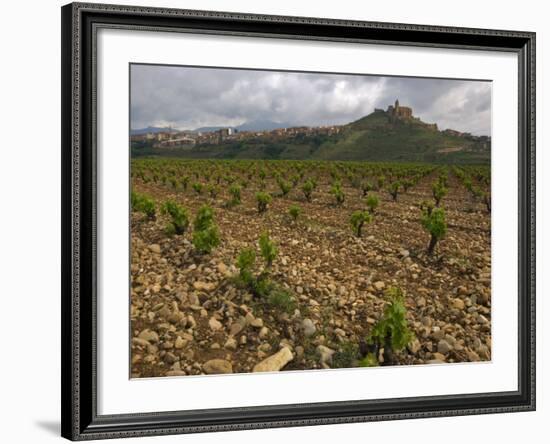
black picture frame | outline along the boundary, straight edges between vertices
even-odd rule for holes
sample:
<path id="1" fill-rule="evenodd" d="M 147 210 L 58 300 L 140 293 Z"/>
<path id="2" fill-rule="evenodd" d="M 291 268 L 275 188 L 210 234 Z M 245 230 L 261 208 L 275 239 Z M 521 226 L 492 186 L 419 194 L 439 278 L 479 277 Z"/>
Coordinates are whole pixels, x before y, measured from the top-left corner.
<path id="1" fill-rule="evenodd" d="M 477 29 L 295 17 L 274 16 L 80 3 L 73 3 L 62 7 L 62 79 L 62 390 L 62 436 L 71 440 L 78 440 L 308 425 L 524 411 L 535 410 L 535 33 L 529 32 Z M 519 200 L 519 248 L 518 391 L 508 392 L 339 402 L 128 414 L 101 416 L 97 414 L 97 393 L 95 365 L 96 337 L 96 229 L 95 96 L 95 34 L 98 27 L 191 32 L 362 43 L 368 43 L 513 52 L 517 55 L 519 68 L 519 135 L 518 144 L 519 176 L 518 192 Z"/>

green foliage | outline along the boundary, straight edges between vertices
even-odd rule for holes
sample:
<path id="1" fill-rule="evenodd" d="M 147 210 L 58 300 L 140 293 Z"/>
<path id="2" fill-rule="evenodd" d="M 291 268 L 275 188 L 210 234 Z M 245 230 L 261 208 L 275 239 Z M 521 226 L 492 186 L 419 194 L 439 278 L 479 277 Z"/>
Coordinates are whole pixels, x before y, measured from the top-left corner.
<path id="1" fill-rule="evenodd" d="M 144 194 L 137 193 L 132 191 L 131 196 L 131 204 L 133 211 L 141 212 L 145 214 L 150 220 L 154 220 L 156 217 L 156 206 L 154 200 L 150 197 Z"/>
<path id="2" fill-rule="evenodd" d="M 399 181 L 396 181 L 391 183 L 388 189 L 388 191 L 394 201 L 397 201 L 397 197 L 399 192 L 400 185 L 401 185 Z"/>
<path id="3" fill-rule="evenodd" d="M 331 189 L 331 194 L 333 194 L 335 198 L 336 202 L 338 206 L 342 205 L 345 199 L 345 196 L 342 190 L 341 185 L 339 181 L 335 181 Z"/>
<path id="4" fill-rule="evenodd" d="M 186 191 L 188 186 L 189 181 L 189 177 L 188 176 L 184 176 L 180 179 L 180 183 L 183 189 Z"/>
<path id="5" fill-rule="evenodd" d="M 189 216 L 187 210 L 182 207 L 175 202 L 170 200 L 163 203 L 161 210 L 162 214 L 169 215 L 170 217 L 170 221 L 167 227 L 167 233 L 170 234 L 174 233 L 179 235 L 183 234 L 189 225 Z"/>
<path id="6" fill-rule="evenodd" d="M 268 205 L 271 201 L 272 199 L 270 195 L 268 193 L 264 192 L 257 192 L 256 195 L 257 204 L 258 208 L 258 212 L 261 214 L 267 211 Z"/>
<path id="7" fill-rule="evenodd" d="M 220 237 L 218 228 L 213 219 L 214 213 L 213 209 L 207 205 L 203 205 L 198 211 L 194 221 L 193 244 L 198 252 L 202 254 L 207 254 L 211 252 L 213 248 L 217 247 L 220 242 Z"/>
<path id="8" fill-rule="evenodd" d="M 377 187 L 379 190 L 383 188 L 386 180 L 385 176 L 382 175 L 377 178 Z"/>
<path id="9" fill-rule="evenodd" d="M 216 198 L 219 192 L 219 187 L 213 184 L 209 184 L 207 190 L 208 188 L 208 192 L 211 198 L 214 199 Z"/>
<path id="10" fill-rule="evenodd" d="M 239 276 L 241 281 L 245 284 L 250 285 L 253 279 L 252 269 L 254 265 L 256 258 L 256 252 L 252 249 L 248 248 L 242 250 L 239 254 L 237 258 L 237 266 L 239 269 Z"/>
<path id="11" fill-rule="evenodd" d="M 209 254 L 213 249 L 219 245 L 220 241 L 220 237 L 218 228 L 215 224 L 203 230 L 199 231 L 193 231 L 193 244 L 197 251 L 202 254 Z"/>
<path id="12" fill-rule="evenodd" d="M 278 185 L 281 191 L 282 196 L 285 196 L 291 191 L 292 187 L 291 183 L 290 183 L 283 179 L 279 177 L 277 180 Z"/>
<path id="13" fill-rule="evenodd" d="M 235 184 L 230 187 L 229 191 L 232 197 L 230 203 L 232 205 L 237 205 L 241 203 L 241 188 L 240 186 Z"/>
<path id="14" fill-rule="evenodd" d="M 347 341 L 342 343 L 339 349 L 333 354 L 332 359 L 332 368 L 348 368 L 355 367 L 359 356 L 359 350 L 358 346 L 354 342 Z"/>
<path id="15" fill-rule="evenodd" d="M 442 239 L 445 235 L 447 230 L 447 225 L 445 219 L 445 211 L 441 208 L 435 208 L 429 214 L 428 211 L 424 211 L 421 221 L 422 225 L 425 229 L 431 236 L 430 242 L 428 246 L 428 254 L 432 254 L 435 248 L 437 242 Z"/>
<path id="16" fill-rule="evenodd" d="M 442 181 L 436 181 L 432 186 L 432 191 L 433 197 L 435 201 L 435 206 L 438 208 L 443 197 L 447 194 L 448 190 Z"/>
<path id="17" fill-rule="evenodd" d="M 288 211 L 289 215 L 290 215 L 294 222 L 296 222 L 298 218 L 302 211 L 301 207 L 297 205 L 291 205 Z"/>
<path id="18" fill-rule="evenodd" d="M 373 184 L 370 182 L 366 181 L 361 184 L 361 188 L 363 197 L 366 197 L 370 191 L 374 189 Z"/>
<path id="19" fill-rule="evenodd" d="M 269 304 L 279 310 L 290 314 L 293 313 L 296 307 L 296 303 L 294 298 L 290 292 L 285 289 L 278 286 L 274 285 L 268 295 L 267 299 Z"/>
<path id="20" fill-rule="evenodd" d="M 294 312 L 295 306 L 295 301 L 293 295 L 288 291 L 280 286 L 269 278 L 268 270 L 277 253 L 276 248 L 267 235 L 262 235 L 260 239 L 260 247 L 262 255 L 267 265 L 267 269 L 258 275 L 254 274 L 253 269 L 256 258 L 256 254 L 254 250 L 249 248 L 242 250 L 238 255 L 236 264 L 239 269 L 239 275 L 236 280 L 238 284 L 245 287 L 256 297 L 276 309 L 290 313 Z"/>
<path id="21" fill-rule="evenodd" d="M 375 213 L 375 211 L 379 204 L 379 199 L 376 195 L 372 194 L 368 196 L 366 200 L 366 204 L 368 208 L 368 210 L 371 215 Z"/>
<path id="22" fill-rule="evenodd" d="M 413 180 L 409 179 L 404 179 L 403 181 L 402 179 L 402 184 L 404 192 L 406 193 L 414 184 Z"/>
<path id="23" fill-rule="evenodd" d="M 377 357 L 374 353 L 370 352 L 363 358 L 359 361 L 359 366 L 362 367 L 375 367 L 379 366 L 378 358 Z"/>
<path id="24" fill-rule="evenodd" d="M 409 344 L 414 339 L 414 335 L 409 328 L 406 318 L 406 310 L 402 291 L 397 287 L 390 287 L 386 292 L 386 296 L 390 302 L 386 306 L 382 317 L 374 326 L 367 339 L 367 344 L 377 344 L 376 350 L 380 347 L 391 347 L 391 350 L 397 352 L 401 350 Z"/>
<path id="25" fill-rule="evenodd" d="M 274 243 L 270 239 L 268 233 L 263 232 L 259 239 L 259 243 L 261 254 L 265 261 L 268 268 L 270 268 L 273 262 L 276 257 L 278 252 L 277 248 Z"/>
<path id="26" fill-rule="evenodd" d="M 357 210 L 352 213 L 350 219 L 350 223 L 354 232 L 357 237 L 361 237 L 363 227 L 365 223 L 371 223 L 372 217 L 367 211 Z"/>
<path id="27" fill-rule="evenodd" d="M 312 181 L 311 180 L 307 180 L 302 186 L 302 190 L 307 201 L 311 203 L 312 193 L 315 187 Z"/>
<path id="28" fill-rule="evenodd" d="M 434 204 L 430 201 L 423 200 L 419 205 L 420 208 L 423 213 L 429 216 L 433 210 L 434 208 Z"/>
<path id="29" fill-rule="evenodd" d="M 201 183 L 197 182 L 194 182 L 192 186 L 194 191 L 198 194 L 202 194 L 203 186 Z"/>

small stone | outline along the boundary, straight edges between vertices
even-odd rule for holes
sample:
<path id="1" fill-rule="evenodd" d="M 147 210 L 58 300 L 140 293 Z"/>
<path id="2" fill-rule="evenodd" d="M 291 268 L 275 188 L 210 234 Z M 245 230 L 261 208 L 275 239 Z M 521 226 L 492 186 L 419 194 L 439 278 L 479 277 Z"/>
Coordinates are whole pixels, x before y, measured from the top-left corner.
<path id="1" fill-rule="evenodd" d="M 263 320 L 260 318 L 256 318 L 250 322 L 250 324 L 252 327 L 259 328 L 263 327 Z"/>
<path id="2" fill-rule="evenodd" d="M 412 354 L 416 354 L 420 349 L 421 348 L 421 344 L 419 340 L 417 338 L 410 343 L 407 346 L 409 350 Z"/>
<path id="3" fill-rule="evenodd" d="M 173 353 L 169 352 L 167 352 L 164 357 L 165 362 L 171 365 L 172 364 L 174 364 L 177 360 L 178 359 Z"/>
<path id="4" fill-rule="evenodd" d="M 373 284 L 376 290 L 380 291 L 384 289 L 385 287 L 385 283 L 382 281 L 378 281 Z"/>
<path id="5" fill-rule="evenodd" d="M 468 359 L 473 362 L 481 361 L 480 360 L 480 356 L 474 351 L 467 351 Z"/>
<path id="6" fill-rule="evenodd" d="M 181 349 L 184 348 L 187 343 L 181 336 L 177 336 L 177 337 L 174 343 L 174 347 L 177 349 Z"/>
<path id="7" fill-rule="evenodd" d="M 264 326 L 265 327 L 262 327 L 258 335 L 259 338 L 262 339 L 262 340 L 267 338 L 269 333 L 269 332 L 268 328 Z"/>
<path id="8" fill-rule="evenodd" d="M 279 371 L 289 362 L 293 360 L 293 355 L 289 348 L 285 347 L 274 354 L 270 356 L 254 366 L 253 372 L 264 372 Z"/>
<path id="9" fill-rule="evenodd" d="M 310 337 L 314 335 L 316 331 L 316 327 L 311 319 L 304 319 L 302 322 L 302 326 L 303 332 L 305 337 Z"/>
<path id="10" fill-rule="evenodd" d="M 445 335 L 444 331 L 438 328 L 439 327 L 434 327 L 434 332 L 433 330 L 432 336 L 434 339 L 438 341 L 443 339 Z"/>
<path id="11" fill-rule="evenodd" d="M 344 330 L 340 328 L 336 328 L 334 331 L 334 332 L 337 336 L 344 337 L 347 335 L 345 331 Z"/>
<path id="12" fill-rule="evenodd" d="M 155 342 L 155 343 L 159 341 L 159 337 L 157 333 L 156 332 L 149 329 L 145 329 L 139 334 L 139 338 L 143 339 L 149 342 Z"/>
<path id="13" fill-rule="evenodd" d="M 444 338 L 447 343 L 453 347 L 454 347 L 456 343 L 456 339 L 452 336 L 448 334 L 446 334 Z"/>
<path id="14" fill-rule="evenodd" d="M 408 250 L 404 249 L 400 250 L 399 254 L 400 254 L 402 258 L 406 258 L 410 256 L 410 252 Z"/>
<path id="15" fill-rule="evenodd" d="M 236 322 L 231 325 L 229 333 L 231 336 L 235 336 L 239 334 L 243 329 L 243 325 L 239 322 Z"/>
<path id="16" fill-rule="evenodd" d="M 452 304 L 453 308 L 460 310 L 464 310 L 465 306 L 464 300 L 457 298 L 455 299 L 454 299 Z"/>
<path id="17" fill-rule="evenodd" d="M 320 362 L 323 364 L 330 364 L 332 360 L 332 357 L 335 352 L 335 350 L 333 350 L 323 345 L 319 345 L 316 349 L 320 356 Z"/>
<path id="18" fill-rule="evenodd" d="M 469 293 L 467 287 L 463 286 L 459 286 L 457 289 L 457 291 L 458 295 L 467 296 Z"/>
<path id="19" fill-rule="evenodd" d="M 213 283 L 209 283 L 200 281 L 195 281 L 193 284 L 193 288 L 194 286 L 195 290 L 202 291 L 212 291 L 217 286 Z"/>
<path id="20" fill-rule="evenodd" d="M 166 376 L 186 376 L 187 374 L 185 371 L 181 370 L 171 370 L 166 373 Z"/>
<path id="21" fill-rule="evenodd" d="M 134 345 L 138 345 L 142 347 L 146 347 L 150 345 L 149 341 L 146 340 L 138 337 L 134 337 L 133 339 L 132 337 L 132 342 Z"/>
<path id="22" fill-rule="evenodd" d="M 219 343 L 215 342 L 210 345 L 210 349 L 215 350 L 219 350 L 221 347 Z"/>
<path id="23" fill-rule="evenodd" d="M 212 359 L 203 364 L 203 368 L 204 372 L 208 374 L 223 374 L 232 373 L 233 371 L 231 363 L 229 361 L 221 359 Z"/>
<path id="24" fill-rule="evenodd" d="M 221 325 L 223 324 L 216 319 L 217 318 L 211 317 L 208 323 L 211 330 L 213 331 L 217 331 L 221 329 L 223 325 Z"/>
<path id="25" fill-rule="evenodd" d="M 230 337 L 226 342 L 224 345 L 224 348 L 228 350 L 235 351 L 237 348 L 237 342 L 234 338 Z"/>
<path id="26" fill-rule="evenodd" d="M 443 339 L 438 342 L 438 349 L 437 347 L 438 353 L 445 354 L 449 353 L 452 349 L 452 346 L 445 340 Z"/>
<path id="27" fill-rule="evenodd" d="M 488 324 L 489 322 L 489 320 L 484 316 L 480 314 L 479 314 L 477 319 L 479 324 Z"/>
<path id="28" fill-rule="evenodd" d="M 156 254 L 160 254 L 161 252 L 161 250 L 160 245 L 156 244 L 153 244 L 149 245 L 149 250 L 154 253 Z"/>

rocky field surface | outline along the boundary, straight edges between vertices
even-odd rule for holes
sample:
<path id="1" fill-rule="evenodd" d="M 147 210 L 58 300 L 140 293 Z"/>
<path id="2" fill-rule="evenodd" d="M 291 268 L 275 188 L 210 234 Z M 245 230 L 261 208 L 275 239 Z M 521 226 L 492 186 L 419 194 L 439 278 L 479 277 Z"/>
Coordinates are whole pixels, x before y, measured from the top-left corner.
<path id="1" fill-rule="evenodd" d="M 365 206 L 359 190 L 343 186 L 346 198 L 342 206 L 335 206 L 328 178 L 321 180 L 310 203 L 297 188 L 284 197 L 275 197 L 264 214 L 258 215 L 253 187 L 243 190 L 242 204 L 227 208 L 228 193 L 223 191 L 214 199 L 205 192 L 199 195 L 191 189 L 176 191 L 165 185 L 133 179 L 133 189 L 151 196 L 159 203 L 171 198 L 194 214 L 206 202 L 213 207 L 221 238 L 221 244 L 209 254 L 197 254 L 192 245 L 190 233 L 168 236 L 165 232 L 166 218 L 160 215 L 154 221 L 135 211 L 131 216 L 131 374 L 134 378 L 245 372 L 336 368 L 342 366 L 348 344 L 357 344 L 367 335 L 383 313 L 387 301 L 384 294 L 389 287 L 397 286 L 404 292 L 409 326 L 415 337 L 406 348 L 395 355 L 393 364 L 427 364 L 491 360 L 491 269 L 490 216 L 482 204 L 473 200 L 455 176 L 449 175 L 449 194 L 443 199 L 449 231 L 432 256 L 425 254 L 429 237 L 420 224 L 419 202 L 431 197 L 431 185 L 436 175 L 429 175 L 394 202 L 388 192 L 376 192 L 381 201 L 371 224 L 365 225 L 362 237 L 355 237 L 349 225 L 350 213 Z M 243 247 L 257 248 L 258 236 L 266 230 L 279 250 L 269 275 L 293 295 L 297 306 L 289 313 L 266 305 L 236 283 L 236 258 Z M 291 204 L 299 204 L 304 213 L 293 222 L 286 213 Z M 276 182 L 267 181 L 267 191 L 277 195 Z M 263 268 L 259 260 L 256 269 Z"/>

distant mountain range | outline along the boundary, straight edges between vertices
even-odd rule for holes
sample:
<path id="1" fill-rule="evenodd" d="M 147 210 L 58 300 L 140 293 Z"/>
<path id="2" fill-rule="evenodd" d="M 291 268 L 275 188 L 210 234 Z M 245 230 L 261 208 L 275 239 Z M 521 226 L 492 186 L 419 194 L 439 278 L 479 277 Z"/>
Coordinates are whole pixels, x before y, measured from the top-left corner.
<path id="1" fill-rule="evenodd" d="M 293 124 L 286 122 L 276 122 L 269 120 L 258 120 L 249 121 L 235 127 L 229 127 L 239 131 L 268 131 L 276 129 L 294 127 L 300 125 Z M 171 131 L 177 131 L 167 127 L 159 127 L 149 126 L 149 127 L 137 129 L 132 129 L 130 132 L 131 135 L 142 135 L 150 133 L 155 133 Z M 207 132 L 213 132 L 225 128 L 229 128 L 226 126 L 208 126 L 195 129 L 191 131 L 204 133 Z"/>
<path id="2" fill-rule="evenodd" d="M 254 159 L 297 159 L 371 161 L 435 162 L 458 163 L 486 163 L 490 161 L 491 145 L 490 139 L 461 135 L 457 132 L 436 130 L 435 125 L 429 125 L 416 118 L 397 119 L 387 111 L 377 110 L 369 115 L 343 126 L 339 134 L 327 135 L 317 134 L 279 138 L 264 136 L 210 145 L 197 145 L 190 149 L 165 151 L 160 150 L 135 152 L 132 155 L 162 155 L 195 158 Z M 297 125 L 258 120 L 240 125 L 235 129 L 254 131 L 268 130 L 284 127 L 293 127 Z M 217 127 L 197 128 L 197 131 L 214 131 Z"/>
<path id="3" fill-rule="evenodd" d="M 298 125 L 293 124 L 286 122 L 276 122 L 269 120 L 253 120 L 232 128 L 238 131 L 270 131 L 276 129 L 293 127 Z M 223 126 L 211 126 L 207 127 L 201 127 L 194 130 L 194 131 L 199 132 L 212 132 L 217 131 L 223 128 L 228 128 Z"/>
<path id="4" fill-rule="evenodd" d="M 166 127 L 153 127 L 149 126 L 149 127 L 138 129 L 131 129 L 130 132 L 131 135 L 142 135 L 150 133 L 155 133 L 171 131 L 175 131 L 176 130 Z"/>

